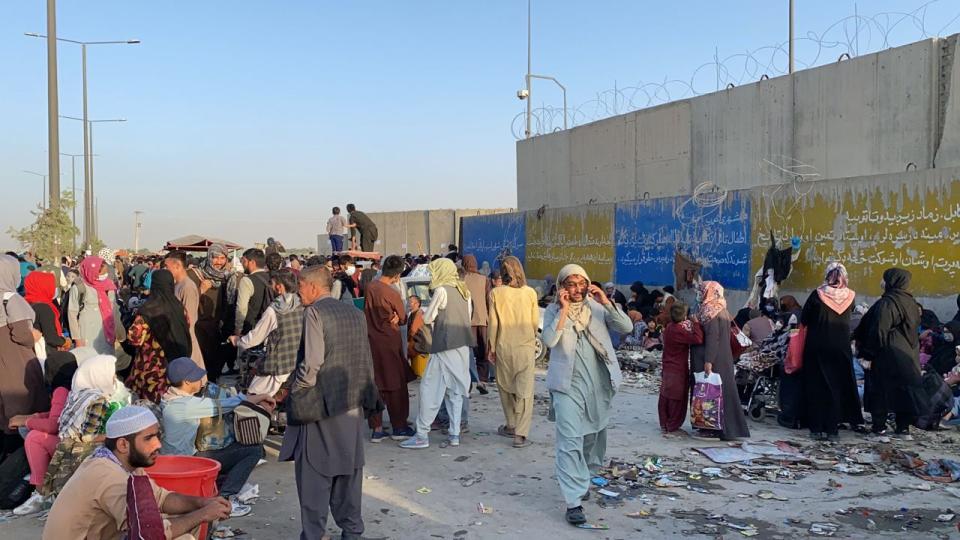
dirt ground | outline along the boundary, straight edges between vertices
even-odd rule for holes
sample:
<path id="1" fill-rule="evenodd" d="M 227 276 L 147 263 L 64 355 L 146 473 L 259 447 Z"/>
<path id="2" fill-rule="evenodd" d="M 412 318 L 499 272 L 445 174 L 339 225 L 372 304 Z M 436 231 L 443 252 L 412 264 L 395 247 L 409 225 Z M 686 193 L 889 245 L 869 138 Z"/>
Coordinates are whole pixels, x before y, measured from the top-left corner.
<path id="1" fill-rule="evenodd" d="M 367 445 L 363 507 L 367 538 L 414 539 L 457 539 L 513 538 L 538 539 L 583 538 L 607 539 L 696 537 L 785 539 L 816 536 L 810 532 L 812 524 L 833 524 L 837 538 L 957 538 L 957 517 L 938 523 L 960 505 L 960 496 L 947 492 L 948 485 L 927 483 L 904 471 L 852 475 L 829 470 L 808 471 L 804 478 L 743 479 L 734 474 L 726 478 L 704 478 L 685 487 L 644 487 L 611 499 L 592 491 L 592 499 L 584 504 L 588 520 L 609 530 L 580 530 L 563 522 L 564 506 L 554 477 L 553 426 L 545 417 L 546 405 L 539 400 L 532 434 L 533 446 L 517 450 L 495 432 L 503 417 L 495 390 L 486 397 L 473 393 L 468 432 L 459 448 L 438 448 L 444 436 L 433 432 L 429 450 L 402 450 L 392 441 Z M 718 445 L 690 440 L 666 440 L 660 436 L 656 413 L 657 396 L 641 386 L 625 386 L 617 396 L 608 438 L 608 458 L 629 463 L 643 463 L 646 457 L 660 456 L 658 475 L 682 470 L 698 479 L 703 468 L 730 466 L 715 464 L 691 448 Z M 250 481 L 259 484 L 260 494 L 252 514 L 226 523 L 243 531 L 242 539 L 287 539 L 299 536 L 299 509 L 291 463 L 276 463 L 276 444 L 271 445 L 267 463 L 257 468 Z M 894 448 L 917 451 L 923 459 L 957 457 L 958 432 L 920 433 L 914 443 L 892 442 Z M 763 422 L 751 421 L 752 441 L 793 441 L 800 446 L 811 444 L 805 433 L 779 428 L 771 418 Z M 43 522 L 33 517 L 15 519 L 0 516 L 0 538 L 39 538 Z M 840 445 L 870 445 L 861 435 L 842 432 Z M 537 381 L 538 396 L 545 396 L 542 372 Z M 340 534 L 331 517 L 328 530 L 334 539 Z M 412 385 L 411 402 L 415 412 L 418 386 Z"/>

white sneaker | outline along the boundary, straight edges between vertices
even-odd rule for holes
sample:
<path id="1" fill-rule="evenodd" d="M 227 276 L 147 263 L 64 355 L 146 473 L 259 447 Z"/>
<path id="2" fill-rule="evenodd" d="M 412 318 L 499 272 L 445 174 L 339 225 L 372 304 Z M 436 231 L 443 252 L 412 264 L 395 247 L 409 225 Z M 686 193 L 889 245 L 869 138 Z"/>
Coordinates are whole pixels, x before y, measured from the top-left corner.
<path id="1" fill-rule="evenodd" d="M 239 502 L 236 496 L 231 496 L 229 500 L 231 504 L 231 512 L 230 517 L 232 518 L 245 516 L 251 513 L 252 507 L 248 505 L 245 505 Z"/>
<path id="2" fill-rule="evenodd" d="M 44 496 L 35 491 L 30 497 L 30 498 L 17 508 L 13 510 L 13 514 L 19 516 L 24 516 L 38 513 L 48 509 L 50 505 L 48 499 Z"/>

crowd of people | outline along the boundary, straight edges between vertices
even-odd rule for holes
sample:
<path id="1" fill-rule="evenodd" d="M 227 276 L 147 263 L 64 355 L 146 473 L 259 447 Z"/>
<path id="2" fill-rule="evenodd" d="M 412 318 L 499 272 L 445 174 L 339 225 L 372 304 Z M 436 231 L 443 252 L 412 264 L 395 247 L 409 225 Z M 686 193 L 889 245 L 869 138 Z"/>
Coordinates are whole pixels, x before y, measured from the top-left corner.
<path id="1" fill-rule="evenodd" d="M 894 267 L 883 273 L 884 294 L 873 306 L 858 304 L 842 263 L 828 265 L 823 283 L 801 305 L 793 296 L 767 298 L 732 315 L 720 283 L 702 280 L 678 292 L 671 287 L 650 291 L 639 281 L 625 291 L 592 280 L 584 268 L 570 263 L 536 289 L 529 285 L 520 259 L 506 255 L 493 269 L 453 247 L 444 255 L 370 257 L 378 232 L 369 217 L 348 204 L 349 219 L 335 207 L 327 226 L 335 256 L 296 257 L 271 238 L 265 249 L 249 248 L 235 261 L 223 245 L 211 245 L 201 259 L 177 250 L 156 256 L 118 257 L 108 250 L 56 265 L 15 254 L 0 255 L 0 328 L 0 420 L 3 442 L 0 453 L 0 500 L 16 501 L 15 515 L 49 511 L 44 538 L 118 537 L 175 538 L 191 534 L 202 523 L 244 515 L 252 511 L 236 497 L 262 458 L 265 426 L 284 432 L 279 460 L 295 462 L 303 538 L 321 538 L 330 513 L 346 538 L 359 538 L 364 531 L 361 504 L 365 444 L 394 440 L 404 449 L 421 450 L 431 447 L 430 431 L 441 432 L 440 448 L 460 446 L 469 427 L 470 395 L 496 385 L 504 420 L 497 430 L 517 451 L 529 446 L 534 406 L 535 362 L 539 345 L 549 350 L 546 384 L 555 431 L 556 475 L 569 524 L 586 523 L 582 502 L 604 461 L 611 407 L 622 378 L 617 349 L 662 350 L 659 420 L 664 437 L 684 437 L 694 373 L 716 374 L 722 382 L 723 415 L 715 429 L 699 429 L 691 435 L 702 440 L 738 440 L 751 436 L 738 387 L 737 361 L 741 352 L 785 337 L 802 344 L 802 369 L 781 375 L 780 423 L 789 428 L 806 427 L 815 440 L 837 440 L 841 428 L 882 436 L 909 438 L 911 427 L 945 428 L 960 421 L 956 343 L 960 314 L 944 325 L 909 294 L 911 273 Z M 162 455 L 199 456 L 219 462 L 218 498 L 190 497 L 166 492 L 143 473 Z M 410 418 L 409 384 L 420 377 L 416 418 Z M 356 230 L 361 252 L 342 253 L 346 233 Z M 426 286 L 409 285 L 405 277 L 420 278 Z"/>

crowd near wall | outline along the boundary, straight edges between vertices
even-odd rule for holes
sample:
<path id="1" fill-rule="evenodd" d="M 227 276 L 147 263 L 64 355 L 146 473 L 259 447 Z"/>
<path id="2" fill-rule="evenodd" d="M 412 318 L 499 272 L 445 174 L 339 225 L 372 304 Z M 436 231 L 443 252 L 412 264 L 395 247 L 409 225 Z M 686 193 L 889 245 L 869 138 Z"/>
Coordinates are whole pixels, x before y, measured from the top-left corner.
<path id="1" fill-rule="evenodd" d="M 678 248 L 706 263 L 704 274 L 736 292 L 746 290 L 769 245 L 771 231 L 782 248 L 794 237 L 802 239 L 801 255 L 783 289 L 802 294 L 820 284 L 826 260 L 843 259 L 851 273 L 851 284 L 866 300 L 879 294 L 882 270 L 899 265 L 914 272 L 914 292 L 939 313 L 953 315 L 960 274 L 960 66 L 955 53 L 958 35 L 924 41 L 606 119 L 567 130 L 517 142 L 518 208 L 523 212 L 525 225 L 511 242 L 522 248 L 532 274 L 556 274 L 558 258 L 582 253 L 599 281 L 612 280 L 624 286 L 637 279 L 657 286 L 672 283 L 673 251 Z M 689 203 L 695 188 L 708 181 L 728 194 L 721 206 L 703 209 Z M 487 252 L 495 251 L 479 218 L 464 219 L 464 247 L 483 244 Z M 605 252 L 595 241 L 610 237 L 612 247 Z M 543 247 L 545 238 L 565 246 Z M 577 214 L 589 218 L 575 224 Z"/>

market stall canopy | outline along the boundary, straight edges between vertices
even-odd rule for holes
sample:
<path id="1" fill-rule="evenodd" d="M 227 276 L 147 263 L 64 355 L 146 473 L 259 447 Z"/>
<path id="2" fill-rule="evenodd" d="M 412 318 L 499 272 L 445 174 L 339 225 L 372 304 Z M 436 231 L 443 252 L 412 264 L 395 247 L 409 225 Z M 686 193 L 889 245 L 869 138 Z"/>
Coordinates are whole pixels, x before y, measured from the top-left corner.
<path id="1" fill-rule="evenodd" d="M 234 250 L 241 249 L 242 246 L 232 242 L 221 239 L 196 235 L 189 235 L 168 241 L 164 246 L 164 250 L 170 251 L 174 250 L 193 251 L 207 251 L 210 246 L 214 244 L 222 244 L 229 250 Z"/>

